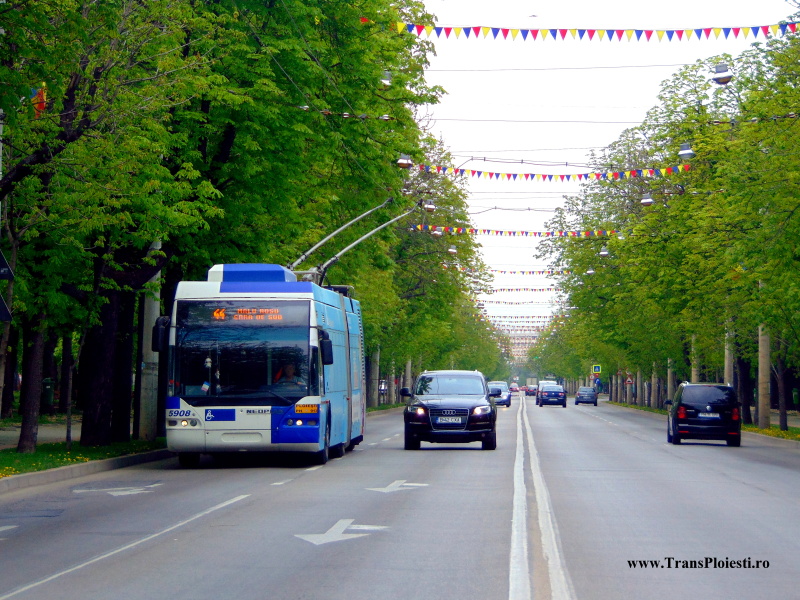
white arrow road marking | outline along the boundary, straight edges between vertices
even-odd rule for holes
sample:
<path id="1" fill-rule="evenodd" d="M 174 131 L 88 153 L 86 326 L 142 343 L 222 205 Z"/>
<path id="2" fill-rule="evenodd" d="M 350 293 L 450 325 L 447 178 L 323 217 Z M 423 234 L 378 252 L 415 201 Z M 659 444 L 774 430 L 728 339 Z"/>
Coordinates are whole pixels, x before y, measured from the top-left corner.
<path id="1" fill-rule="evenodd" d="M 394 492 L 402 490 L 413 489 L 417 487 L 425 487 L 429 484 L 415 483 L 406 483 L 406 480 L 396 480 L 384 488 L 365 488 L 368 490 L 386 493 Z"/>
<path id="2" fill-rule="evenodd" d="M 146 486 L 138 487 L 125 487 L 101 489 L 82 489 L 72 490 L 76 493 L 99 492 L 104 492 L 114 496 L 118 496 L 152 492 L 153 490 L 145 488 L 153 488 L 162 485 L 161 483 L 157 483 Z"/>
<path id="3" fill-rule="evenodd" d="M 294 536 L 316 545 L 321 545 L 326 543 L 346 540 L 365 536 L 370 534 L 363 533 L 357 534 L 348 534 L 343 532 L 347 529 L 374 531 L 388 528 L 384 526 L 358 525 L 353 525 L 354 519 L 341 519 L 326 532 L 322 534 L 296 534 Z"/>

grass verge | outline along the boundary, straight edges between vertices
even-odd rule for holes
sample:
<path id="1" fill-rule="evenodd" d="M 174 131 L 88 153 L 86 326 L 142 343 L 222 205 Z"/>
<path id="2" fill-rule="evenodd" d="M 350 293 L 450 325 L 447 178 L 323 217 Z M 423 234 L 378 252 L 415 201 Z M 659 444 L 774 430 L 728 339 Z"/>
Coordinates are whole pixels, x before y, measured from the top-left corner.
<path id="1" fill-rule="evenodd" d="M 19 454 L 15 448 L 0 450 L 0 478 L 14 475 L 51 469 L 74 464 L 146 452 L 167 447 L 165 438 L 160 438 L 152 442 L 138 440 L 125 443 L 116 443 L 109 446 L 95 447 L 82 447 L 77 442 L 73 442 L 71 451 L 67 451 L 66 442 L 52 443 L 46 443 L 38 445 L 35 453 L 27 454 Z"/>

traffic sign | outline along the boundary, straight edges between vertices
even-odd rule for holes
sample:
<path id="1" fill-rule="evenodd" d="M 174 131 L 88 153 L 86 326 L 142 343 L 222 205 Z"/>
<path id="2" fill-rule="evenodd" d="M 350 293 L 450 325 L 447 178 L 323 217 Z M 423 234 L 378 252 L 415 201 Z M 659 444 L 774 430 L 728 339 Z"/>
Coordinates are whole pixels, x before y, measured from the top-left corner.
<path id="1" fill-rule="evenodd" d="M 601 365 L 593 365 L 592 368 L 592 373 L 599 374 L 601 373 Z"/>
<path id="2" fill-rule="evenodd" d="M 625 382 L 626 385 L 631 385 L 634 383 L 632 378 L 628 376 Z"/>

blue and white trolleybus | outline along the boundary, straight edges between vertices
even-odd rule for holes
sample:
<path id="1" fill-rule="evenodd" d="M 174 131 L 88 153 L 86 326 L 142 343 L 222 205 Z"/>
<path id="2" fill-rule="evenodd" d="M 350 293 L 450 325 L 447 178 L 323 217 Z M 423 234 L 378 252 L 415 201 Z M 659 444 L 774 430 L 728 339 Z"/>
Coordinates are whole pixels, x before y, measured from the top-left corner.
<path id="1" fill-rule="evenodd" d="M 365 417 L 364 349 L 360 304 L 349 296 L 346 288 L 326 288 L 307 281 L 297 281 L 296 274 L 282 266 L 266 264 L 224 264 L 211 267 L 207 281 L 182 281 L 178 285 L 171 317 L 161 317 L 154 330 L 154 349 L 169 352 L 168 395 L 166 405 L 166 431 L 168 448 L 177 453 L 182 466 L 197 466 L 201 454 L 253 451 L 288 451 L 312 453 L 318 463 L 324 464 L 330 456 L 339 457 L 363 440 Z"/>

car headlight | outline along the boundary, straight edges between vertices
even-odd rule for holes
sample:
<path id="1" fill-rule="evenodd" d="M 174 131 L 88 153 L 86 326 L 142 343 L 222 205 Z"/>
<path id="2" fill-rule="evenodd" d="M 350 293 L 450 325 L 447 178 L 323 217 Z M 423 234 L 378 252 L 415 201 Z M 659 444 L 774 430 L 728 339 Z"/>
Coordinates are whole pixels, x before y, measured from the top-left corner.
<path id="1" fill-rule="evenodd" d="M 491 406 L 486 405 L 488 406 L 479 406 L 474 408 L 473 410 L 473 414 L 476 415 L 482 415 L 489 414 L 492 410 Z"/>

